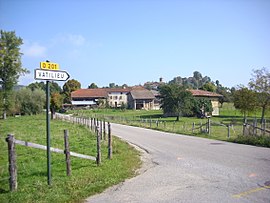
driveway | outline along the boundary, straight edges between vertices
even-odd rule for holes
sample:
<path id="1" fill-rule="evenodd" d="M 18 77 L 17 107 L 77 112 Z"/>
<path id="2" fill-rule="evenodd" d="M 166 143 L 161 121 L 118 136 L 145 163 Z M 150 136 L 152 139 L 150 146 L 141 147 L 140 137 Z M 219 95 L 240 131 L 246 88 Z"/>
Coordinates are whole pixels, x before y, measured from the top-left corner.
<path id="1" fill-rule="evenodd" d="M 166 202 L 170 203 L 174 202 L 207 203 L 211 202 L 216 203 L 230 202 L 257 203 L 270 203 L 270 148 L 265 148 L 236 144 L 195 137 L 189 136 L 179 135 L 134 127 L 112 124 L 112 133 L 117 136 L 139 147 L 145 151 L 143 158 L 145 163 L 143 168 L 141 174 L 107 190 L 104 193 L 90 197 L 85 201 L 90 203 L 99 202 L 113 203 L 122 202 L 130 202 L 147 203 Z"/>

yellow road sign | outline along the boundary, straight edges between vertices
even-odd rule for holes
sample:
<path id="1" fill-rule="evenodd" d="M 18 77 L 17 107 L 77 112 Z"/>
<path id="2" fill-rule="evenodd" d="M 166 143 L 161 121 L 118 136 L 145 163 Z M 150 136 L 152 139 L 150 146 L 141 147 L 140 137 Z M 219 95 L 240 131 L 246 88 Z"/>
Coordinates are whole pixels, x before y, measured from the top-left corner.
<path id="1" fill-rule="evenodd" d="M 52 70 L 59 70 L 59 64 L 55 63 L 47 62 L 40 62 L 40 67 L 41 69 Z"/>

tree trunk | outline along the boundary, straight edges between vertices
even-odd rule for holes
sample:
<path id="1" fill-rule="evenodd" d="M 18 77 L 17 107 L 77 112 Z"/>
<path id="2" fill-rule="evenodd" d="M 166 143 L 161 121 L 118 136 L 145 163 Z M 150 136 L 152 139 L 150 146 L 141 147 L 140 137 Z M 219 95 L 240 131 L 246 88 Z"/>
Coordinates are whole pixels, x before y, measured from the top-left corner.
<path id="1" fill-rule="evenodd" d="M 265 105 L 263 106 L 262 107 L 262 111 L 261 120 L 261 124 L 263 124 L 264 116 L 265 118 L 266 105 Z"/>
<path id="2" fill-rule="evenodd" d="M 176 120 L 177 121 L 179 121 L 179 117 L 181 116 L 177 115 Z"/>
<path id="3" fill-rule="evenodd" d="M 6 110 L 4 110 L 3 114 L 3 118 L 5 121 L 6 117 Z"/>

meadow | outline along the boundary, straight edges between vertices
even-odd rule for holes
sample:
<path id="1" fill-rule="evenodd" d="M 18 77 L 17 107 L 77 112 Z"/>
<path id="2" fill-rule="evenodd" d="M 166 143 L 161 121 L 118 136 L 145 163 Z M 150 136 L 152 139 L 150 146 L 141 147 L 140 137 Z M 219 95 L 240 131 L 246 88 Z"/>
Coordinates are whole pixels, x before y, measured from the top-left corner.
<path id="1" fill-rule="evenodd" d="M 71 176 L 66 176 L 65 154 L 60 154 L 52 153 L 52 186 L 47 186 L 47 160 L 46 151 L 40 150 L 18 145 L 16 145 L 18 176 L 18 189 L 14 192 L 9 191 L 8 159 L 7 144 L 5 140 L 8 134 L 14 134 L 16 139 L 46 145 L 46 127 L 45 114 L 33 116 L 10 117 L 6 120 L 0 120 L 0 142 L 1 146 L 0 153 L 0 202 L 83 202 L 85 198 L 100 192 L 109 187 L 136 175 L 136 170 L 141 166 L 140 156 L 139 152 L 126 143 L 113 136 L 113 156 L 112 160 L 107 160 L 107 144 L 103 140 L 102 147 L 102 161 L 99 167 L 94 161 L 73 157 L 71 159 Z M 92 156 L 96 156 L 96 137 L 94 133 L 90 131 L 85 126 L 68 123 L 56 120 L 51 120 L 51 147 L 63 149 L 64 144 L 63 135 L 63 129 L 69 129 L 69 136 L 70 150 L 75 152 Z"/>
<path id="2" fill-rule="evenodd" d="M 224 103 L 220 110 L 220 115 L 209 118 L 210 122 L 210 129 L 208 126 L 208 118 L 203 119 L 195 117 L 181 117 L 177 122 L 175 117 L 163 117 L 163 113 L 162 110 L 141 110 L 101 109 L 79 110 L 68 111 L 67 113 L 73 114 L 82 117 L 93 117 L 112 122 L 120 123 L 122 124 L 136 126 L 162 131 L 188 135 L 192 136 L 196 136 L 225 141 L 268 147 L 270 147 L 270 136 L 260 136 L 252 137 L 243 136 L 243 125 L 244 121 L 243 114 L 239 110 L 235 109 L 232 103 Z M 247 119 L 247 123 L 252 123 L 256 119 L 259 124 L 260 122 L 260 117 L 261 113 L 259 109 L 254 112 L 248 114 Z M 266 118 L 266 128 L 270 130 L 270 115 L 267 111 Z"/>

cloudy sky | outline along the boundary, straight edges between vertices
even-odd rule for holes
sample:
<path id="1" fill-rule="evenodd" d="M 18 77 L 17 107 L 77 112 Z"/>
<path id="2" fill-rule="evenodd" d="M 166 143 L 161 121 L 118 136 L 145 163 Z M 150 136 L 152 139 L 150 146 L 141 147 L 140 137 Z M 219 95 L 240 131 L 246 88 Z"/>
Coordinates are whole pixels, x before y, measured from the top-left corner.
<path id="1" fill-rule="evenodd" d="M 49 60 L 59 64 L 61 70 L 66 70 L 72 78 L 80 81 L 85 88 L 93 82 L 101 87 L 113 82 L 120 85 L 125 83 L 129 85 L 142 84 L 147 81 L 156 81 L 162 76 L 166 82 L 177 76 L 185 77 L 192 76 L 194 71 L 199 71 L 204 76 L 209 76 L 213 81 L 218 80 L 225 86 L 232 87 L 240 84 L 247 85 L 251 76 L 252 70 L 264 67 L 270 68 L 270 0 L 192 0 L 188 1 L 174 0 L 93 0 L 89 1 L 83 0 L 72 1 L 66 0 L 48 1 L 34 0 L 0 0 L 0 29 L 7 31 L 13 31 L 24 40 L 24 44 L 21 48 L 23 66 L 32 72 L 28 75 L 21 77 L 20 84 L 26 85 L 34 81 L 33 69 L 39 68 L 39 62 Z"/>

